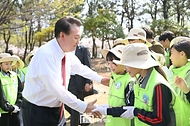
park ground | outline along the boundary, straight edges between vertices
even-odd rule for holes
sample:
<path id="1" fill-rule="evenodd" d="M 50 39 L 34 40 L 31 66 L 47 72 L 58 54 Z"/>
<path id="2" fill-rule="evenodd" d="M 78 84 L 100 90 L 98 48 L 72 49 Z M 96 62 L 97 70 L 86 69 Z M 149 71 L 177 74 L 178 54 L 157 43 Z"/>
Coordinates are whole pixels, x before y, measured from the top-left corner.
<path id="1" fill-rule="evenodd" d="M 96 82 L 93 82 L 94 88 L 95 89 L 98 91 L 98 94 L 90 95 L 92 96 L 85 97 L 85 101 L 88 102 L 90 102 L 96 99 L 97 99 L 96 105 L 101 104 L 107 104 L 107 97 L 108 87 L 103 85 Z M 90 60 L 92 61 L 92 66 L 93 70 L 95 70 L 99 74 L 103 76 L 109 77 L 110 73 L 108 67 L 107 69 L 107 65 L 105 59 L 101 58 L 98 58 Z M 105 125 L 105 121 L 103 120 L 106 118 L 101 118 L 103 119 L 92 119 L 92 124 L 89 125 L 91 126 L 103 126 Z M 70 116 L 69 115 L 66 111 L 66 118 Z M 67 126 L 71 126 L 69 124 L 69 121 L 67 121 Z"/>

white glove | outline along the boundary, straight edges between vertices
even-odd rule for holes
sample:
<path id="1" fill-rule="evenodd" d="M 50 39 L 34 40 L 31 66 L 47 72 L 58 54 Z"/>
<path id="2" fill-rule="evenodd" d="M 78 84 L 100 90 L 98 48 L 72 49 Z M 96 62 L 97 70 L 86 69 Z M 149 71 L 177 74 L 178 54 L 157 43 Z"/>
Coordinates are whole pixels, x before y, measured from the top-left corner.
<path id="1" fill-rule="evenodd" d="M 125 110 L 126 110 L 121 116 L 122 118 L 133 119 L 134 117 L 134 111 L 135 107 L 133 106 L 126 106 L 122 108 Z"/>
<path id="2" fill-rule="evenodd" d="M 15 110 L 11 113 L 16 113 L 20 111 L 19 107 L 15 105 L 13 105 L 14 109 Z"/>
<path id="3" fill-rule="evenodd" d="M 102 104 L 102 105 L 95 106 L 97 107 L 91 111 L 94 112 L 100 111 L 99 112 L 103 115 L 107 115 L 107 108 L 109 108 L 109 105 Z"/>
<path id="4" fill-rule="evenodd" d="M 95 107 L 98 107 L 109 108 L 109 105 L 107 104 L 101 104 L 99 105 L 95 105 Z"/>

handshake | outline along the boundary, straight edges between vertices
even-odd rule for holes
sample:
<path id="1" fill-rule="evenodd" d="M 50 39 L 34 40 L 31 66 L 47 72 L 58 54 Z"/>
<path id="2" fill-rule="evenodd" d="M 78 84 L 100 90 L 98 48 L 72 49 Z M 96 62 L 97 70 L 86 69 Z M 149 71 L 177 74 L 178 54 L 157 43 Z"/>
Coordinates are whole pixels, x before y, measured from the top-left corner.
<path id="1" fill-rule="evenodd" d="M 87 109 L 86 107 L 85 113 L 91 113 L 95 116 L 93 117 L 100 118 L 102 117 L 102 115 L 108 116 L 106 115 L 110 115 L 114 117 L 120 117 L 129 119 L 133 119 L 134 117 L 134 111 L 135 107 L 133 106 L 128 106 L 114 107 L 110 107 L 110 106 L 106 104 L 98 105 L 93 105 L 95 104 L 97 100 L 93 100 L 95 101 L 89 102 L 87 105 Z M 108 111 L 108 109 L 112 112 L 108 113 L 107 109 Z"/>
<path id="2" fill-rule="evenodd" d="M 132 106 L 118 107 L 112 107 L 112 108 L 108 105 L 99 105 L 95 107 L 96 108 L 92 110 L 92 113 L 94 116 L 95 117 L 101 118 L 103 114 L 104 115 L 110 115 L 114 117 L 120 117 L 129 119 L 133 119 L 134 117 L 134 108 L 136 108 Z M 108 113 L 107 111 L 108 107 L 111 111 L 111 113 Z"/>

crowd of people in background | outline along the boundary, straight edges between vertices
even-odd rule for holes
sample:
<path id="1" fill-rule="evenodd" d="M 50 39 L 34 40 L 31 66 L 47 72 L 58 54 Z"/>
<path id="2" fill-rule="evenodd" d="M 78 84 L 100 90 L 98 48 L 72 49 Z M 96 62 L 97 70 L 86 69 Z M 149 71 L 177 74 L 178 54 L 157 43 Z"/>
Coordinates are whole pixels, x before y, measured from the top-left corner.
<path id="1" fill-rule="evenodd" d="M 96 117 L 102 118 L 102 114 L 106 116 L 106 126 L 113 126 L 117 125 L 126 126 L 146 126 L 150 125 L 155 126 L 190 126 L 190 38 L 185 36 L 177 36 L 171 31 L 163 31 L 163 33 L 155 37 L 153 31 L 147 28 L 132 28 L 124 39 L 120 38 L 116 39 L 111 49 L 102 49 L 101 54 L 106 61 L 110 70 L 110 78 L 102 77 L 91 69 L 90 53 L 86 47 L 79 45 L 80 35 L 80 30 L 81 22 L 77 19 L 70 17 L 65 17 L 56 22 L 55 29 L 55 38 L 38 49 L 29 52 L 24 61 L 17 55 L 10 51 L 6 52 L 0 53 L 0 116 L 0 125 L 5 126 L 66 126 L 64 116 L 59 119 L 59 115 L 61 103 L 64 103 L 66 109 L 71 115 L 70 126 L 85 125 L 79 122 L 80 114 L 86 112 L 91 113 Z M 94 106 L 95 101 L 88 103 L 84 102 L 84 93 L 88 92 L 93 90 L 93 80 L 103 84 L 109 86 L 107 104 Z M 63 74 L 63 59 L 66 58 L 65 64 L 67 72 Z M 43 119 L 42 114 L 47 114 Z M 24 89 L 24 96 L 21 95 Z"/>

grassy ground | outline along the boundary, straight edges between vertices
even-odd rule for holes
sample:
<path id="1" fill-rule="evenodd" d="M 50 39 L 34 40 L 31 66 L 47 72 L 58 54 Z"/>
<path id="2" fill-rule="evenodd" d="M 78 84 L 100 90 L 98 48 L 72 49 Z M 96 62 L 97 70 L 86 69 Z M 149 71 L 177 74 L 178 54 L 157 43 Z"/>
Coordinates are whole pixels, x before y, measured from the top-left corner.
<path id="1" fill-rule="evenodd" d="M 90 102 L 94 100 L 95 99 L 97 99 L 96 105 L 101 104 L 107 104 L 107 95 L 108 87 L 105 86 L 96 82 L 93 82 L 94 89 L 98 90 L 98 94 L 93 95 L 86 97 L 85 96 L 85 101 L 88 102 Z M 107 67 L 106 63 L 104 59 L 92 59 L 92 68 L 99 74 L 103 76 L 105 76 L 109 77 L 110 72 L 109 71 Z M 93 119 L 94 123 L 90 124 L 90 126 L 103 126 L 105 125 L 104 120 L 97 119 Z M 68 114 L 65 110 L 66 113 L 65 114 L 66 118 L 69 117 L 69 112 Z M 71 126 L 69 124 L 69 121 L 67 121 L 67 126 Z"/>

